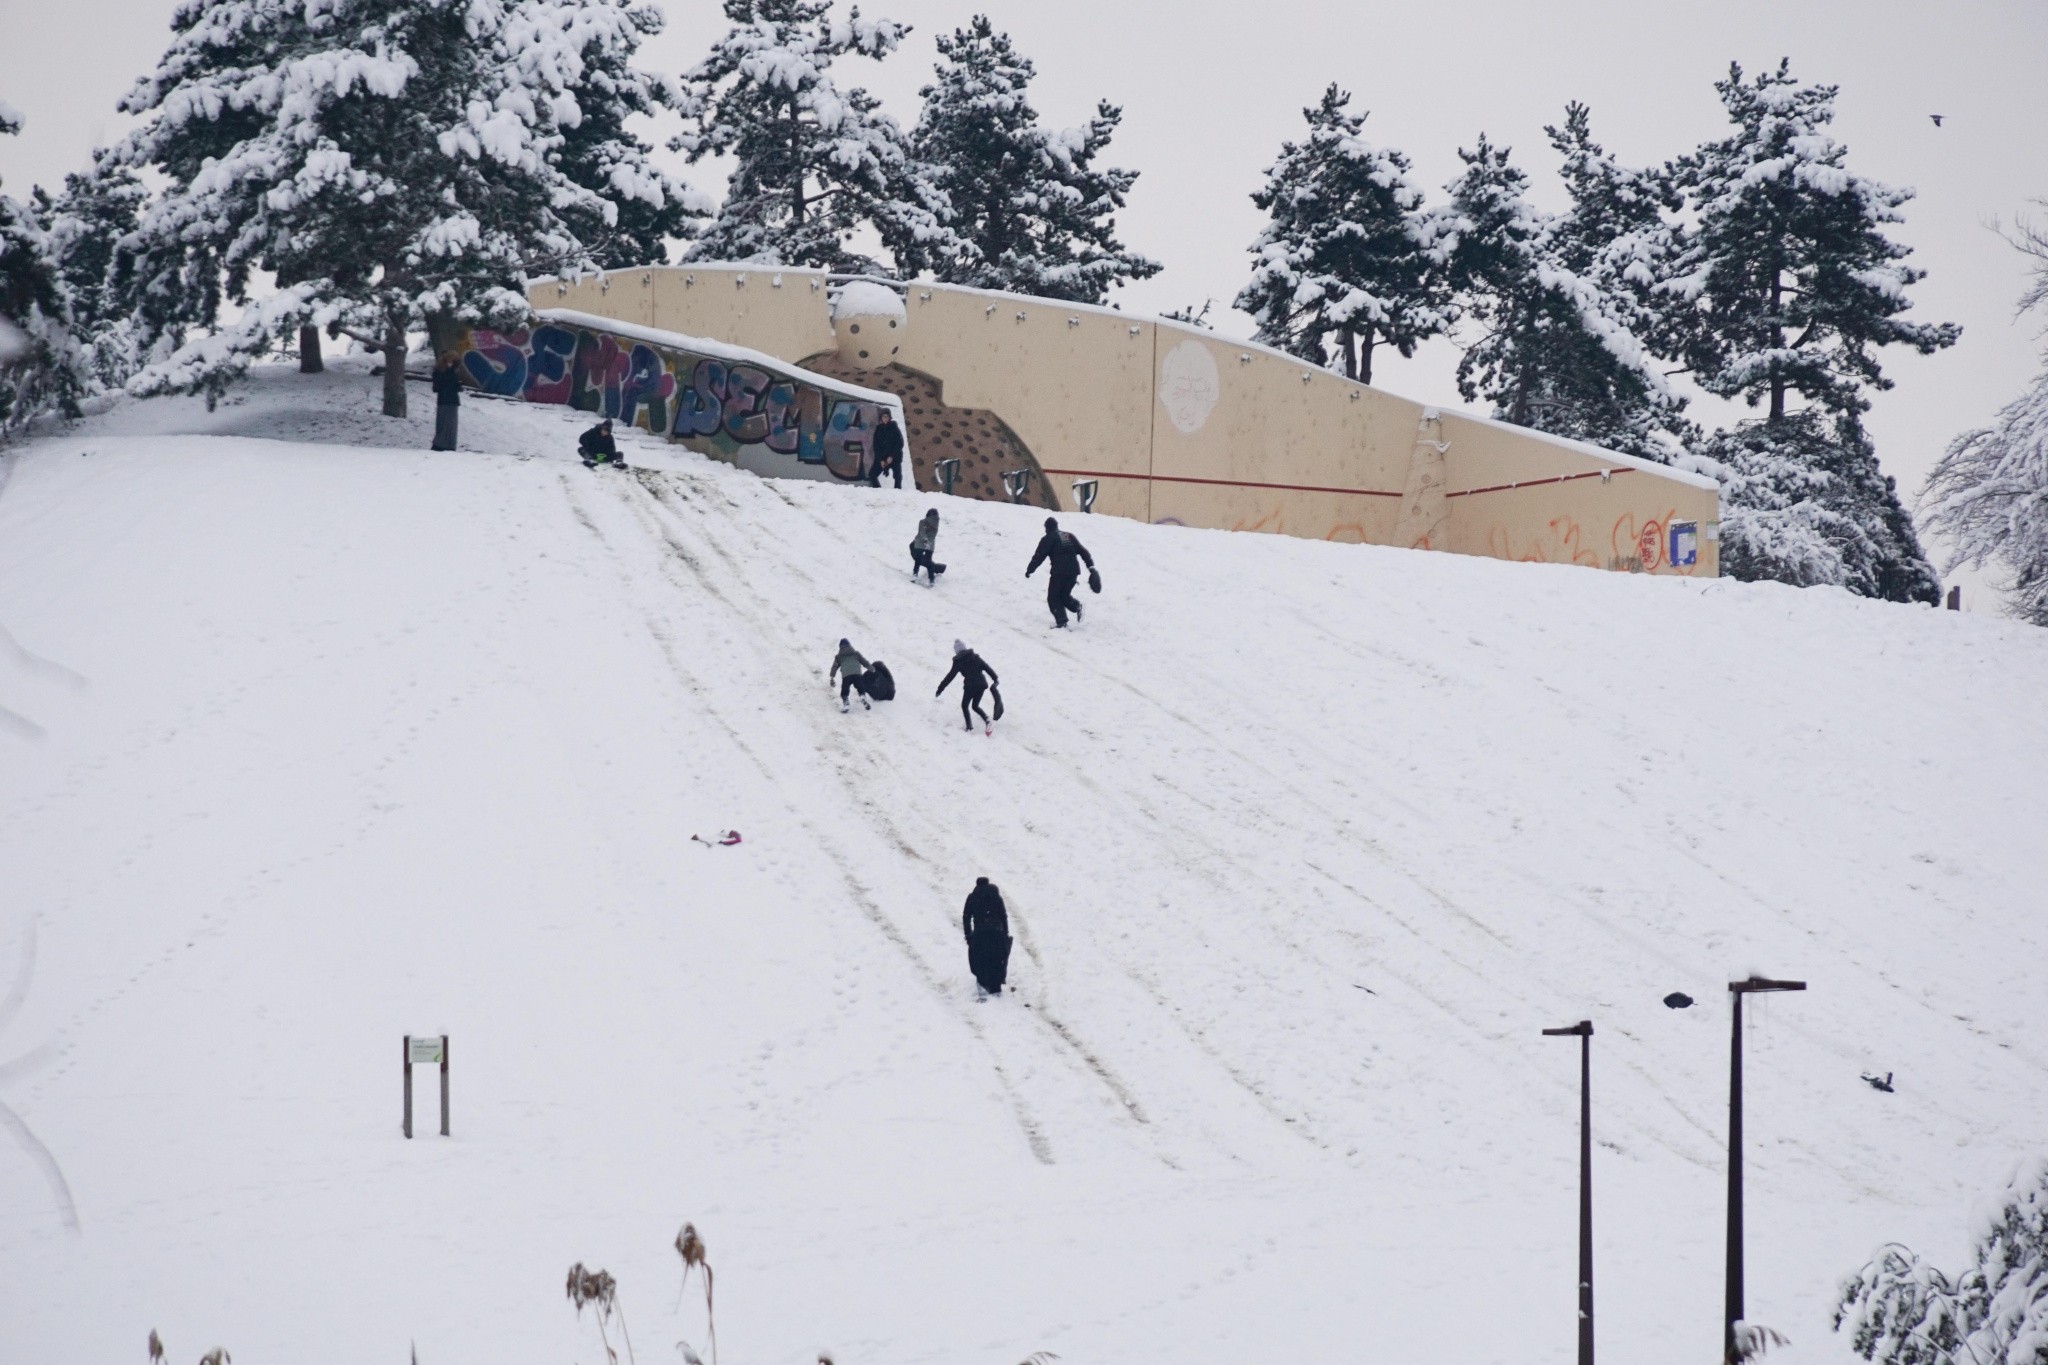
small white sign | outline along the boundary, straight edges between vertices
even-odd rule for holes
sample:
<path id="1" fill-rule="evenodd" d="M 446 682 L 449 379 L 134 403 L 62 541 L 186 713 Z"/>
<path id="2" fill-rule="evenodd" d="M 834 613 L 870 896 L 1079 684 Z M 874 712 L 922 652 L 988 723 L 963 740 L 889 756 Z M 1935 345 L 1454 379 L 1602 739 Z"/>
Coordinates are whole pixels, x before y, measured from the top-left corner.
<path id="1" fill-rule="evenodd" d="M 439 1064 L 443 1059 L 443 1045 L 441 1036 L 428 1036 L 410 1035 L 409 1039 L 408 1058 L 412 1064 Z"/>

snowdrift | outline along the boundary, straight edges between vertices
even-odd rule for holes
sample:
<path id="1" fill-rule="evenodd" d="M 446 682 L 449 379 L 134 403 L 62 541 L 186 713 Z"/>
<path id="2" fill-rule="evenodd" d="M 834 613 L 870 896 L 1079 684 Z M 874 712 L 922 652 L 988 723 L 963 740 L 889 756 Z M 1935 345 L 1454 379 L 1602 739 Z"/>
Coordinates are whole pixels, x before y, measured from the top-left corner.
<path id="1" fill-rule="evenodd" d="M 261 375 L 235 404 L 133 403 L 16 449 L 0 472 L 0 982 L 34 948 L 28 995 L 0 1036 L 0 1091 L 62 1169 L 79 1225 L 24 1145 L 0 1144 L 0 1359 L 138 1361 L 152 1327 L 181 1359 L 224 1344 L 238 1362 L 601 1360 L 559 1286 L 571 1261 L 613 1272 L 635 1347 L 653 1362 L 707 1336 L 670 1241 L 693 1220 L 716 1266 L 719 1351 L 728 1362 L 1013 1362 L 1036 1350 L 1086 1360 L 1568 1362 L 1574 1347 L 1577 1048 L 1537 1030 L 1592 1018 L 1599 1349 L 1608 1360 L 1710 1359 L 1718 1352 L 1729 981 L 1753 972 L 1808 979 L 1807 994 L 1752 1002 L 1747 1042 L 1750 1317 L 1790 1336 L 1786 1362 L 1848 1360 L 1827 1324 L 1836 1281 L 1888 1238 L 1955 1263 L 1973 1202 L 2048 1140 L 2048 929 L 2039 816 L 2048 792 L 2048 632 L 1816 590 L 1638 577 L 1070 517 L 1107 579 L 1079 631 L 1054 633 L 1027 562 L 1040 513 L 906 492 L 769 482 L 642 438 L 623 473 L 573 462 L 574 413 L 473 401 L 459 455 L 427 452 L 427 422 L 379 419 L 365 375 Z M 450 1033 L 454 1137 L 399 1137 L 399 1036 Z M 977 874 L 1003 886 L 1013 921 L 1012 996 L 976 1002 L 957 918 Z M 1000 669 L 1008 715 L 988 739 L 931 694 L 957 635 Z M 895 669 L 900 699 L 842 717 L 824 675 L 841 634 Z M 938 588 L 912 585 L 906 542 L 929 504 L 943 507 Z"/>

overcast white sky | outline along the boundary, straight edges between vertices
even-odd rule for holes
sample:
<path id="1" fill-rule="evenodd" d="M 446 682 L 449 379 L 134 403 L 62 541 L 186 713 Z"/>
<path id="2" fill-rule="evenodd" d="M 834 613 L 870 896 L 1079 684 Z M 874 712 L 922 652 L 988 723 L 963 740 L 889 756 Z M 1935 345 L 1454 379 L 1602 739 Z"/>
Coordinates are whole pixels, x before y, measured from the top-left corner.
<path id="1" fill-rule="evenodd" d="M 1870 421 L 1885 465 L 1911 497 L 1954 432 L 1984 422 L 2038 370 L 2041 320 L 2014 320 L 2024 262 L 1985 227 L 2048 194 L 2048 0 L 1574 0 L 1573 4 L 1524 0 L 1264 0 L 1230 5 L 1213 0 L 876 0 L 864 8 L 916 26 L 904 49 L 885 63 L 846 62 L 842 79 L 871 88 L 906 126 L 916 118 L 916 89 L 929 75 L 933 36 L 985 10 L 1039 66 L 1035 102 L 1049 123 L 1073 124 L 1105 96 L 1126 110 L 1112 160 L 1142 173 L 1121 226 L 1125 241 L 1165 263 L 1162 275 L 1120 293 L 1123 306 L 1153 312 L 1214 297 L 1219 331 L 1248 333 L 1247 319 L 1222 312 L 1242 282 L 1259 217 L 1247 198 L 1282 139 L 1296 135 L 1302 109 L 1332 79 L 1354 92 L 1354 108 L 1370 109 L 1367 136 L 1408 152 L 1433 195 L 1457 170 L 1455 151 L 1482 131 L 1508 146 L 1554 204 L 1553 159 L 1540 130 L 1574 97 L 1592 105 L 1596 135 L 1626 161 L 1656 163 L 1719 133 L 1723 123 L 1712 85 L 1732 58 L 1751 70 L 1789 56 L 1799 77 L 1840 85 L 1837 130 L 1860 173 L 1920 191 L 1899 234 L 1930 277 L 1917 288 L 1915 317 L 1963 324 L 1959 346 L 1931 358 L 1897 354 L 1885 362 L 1899 387 L 1879 397 Z M 0 96 L 28 116 L 23 136 L 0 139 L 0 182 L 16 196 L 86 164 L 92 147 L 121 133 L 115 100 L 161 53 L 176 0 L 0 0 Z M 712 0 L 669 0 L 670 30 L 643 50 L 645 65 L 677 71 L 695 61 L 724 20 Z M 1454 403 L 1455 350 L 1441 342 L 1410 361 L 1388 360 L 1375 377 L 1385 387 L 1427 401 Z"/>

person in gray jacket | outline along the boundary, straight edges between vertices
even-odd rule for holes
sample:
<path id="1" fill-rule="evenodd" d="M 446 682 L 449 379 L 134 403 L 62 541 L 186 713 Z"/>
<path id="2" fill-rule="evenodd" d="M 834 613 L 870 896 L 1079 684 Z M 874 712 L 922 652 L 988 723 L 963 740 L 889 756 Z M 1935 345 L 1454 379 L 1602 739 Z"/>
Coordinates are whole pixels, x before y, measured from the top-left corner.
<path id="1" fill-rule="evenodd" d="M 850 710 L 849 693 L 858 693 L 865 709 L 872 709 L 866 693 L 865 681 L 869 663 L 850 643 L 849 639 L 843 638 L 838 643 L 838 651 L 828 677 L 828 685 L 836 678 L 839 687 L 842 713 Z"/>
<path id="2" fill-rule="evenodd" d="M 945 572 L 946 565 L 932 561 L 940 519 L 938 509 L 932 508 L 927 511 L 909 548 L 913 562 L 912 578 L 914 582 L 919 568 L 925 569 L 928 586 L 935 584 L 935 574 Z"/>

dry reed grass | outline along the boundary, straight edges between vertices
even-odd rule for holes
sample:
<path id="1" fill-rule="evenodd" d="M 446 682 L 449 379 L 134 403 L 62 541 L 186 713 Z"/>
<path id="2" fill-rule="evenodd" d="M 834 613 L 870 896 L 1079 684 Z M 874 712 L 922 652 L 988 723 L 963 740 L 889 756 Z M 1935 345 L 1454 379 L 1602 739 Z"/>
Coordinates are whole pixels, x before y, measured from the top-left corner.
<path id="1" fill-rule="evenodd" d="M 708 1341 L 711 1352 L 712 1365 L 716 1365 L 718 1355 L 713 1307 L 713 1272 L 704 1243 L 692 1223 L 686 1222 L 677 1235 L 674 1246 L 683 1263 L 683 1277 L 679 1288 L 678 1307 L 693 1269 L 701 1269 L 706 1303 Z M 685 1350 L 686 1358 L 693 1356 L 684 1343 L 677 1343 Z"/>
<path id="2" fill-rule="evenodd" d="M 617 1303 L 615 1279 L 603 1270 L 591 1271 L 579 1262 L 571 1266 L 567 1277 L 566 1292 L 579 1317 L 586 1306 L 593 1308 L 601 1342 L 611 1365 L 617 1365 L 617 1353 L 609 1344 L 608 1325 L 613 1317 L 617 1317 L 630 1365 L 637 1365 L 630 1341 L 630 1334 Z"/>

